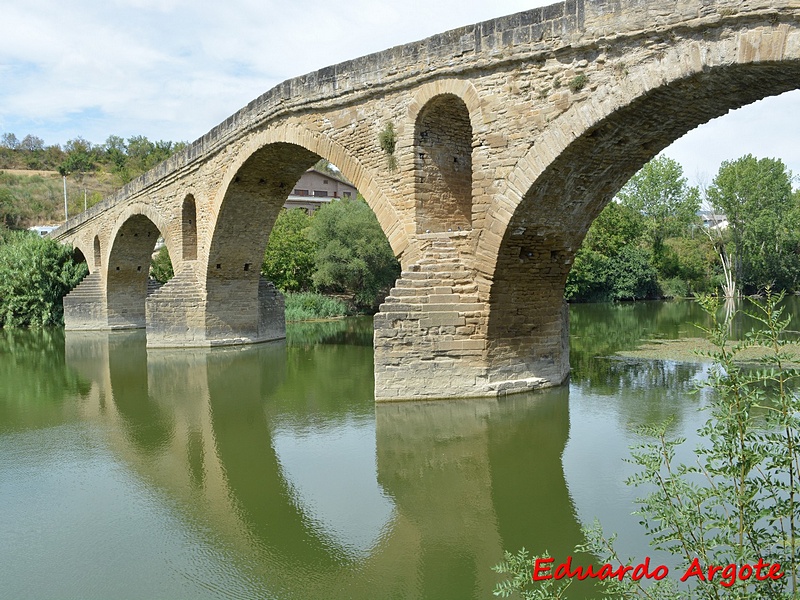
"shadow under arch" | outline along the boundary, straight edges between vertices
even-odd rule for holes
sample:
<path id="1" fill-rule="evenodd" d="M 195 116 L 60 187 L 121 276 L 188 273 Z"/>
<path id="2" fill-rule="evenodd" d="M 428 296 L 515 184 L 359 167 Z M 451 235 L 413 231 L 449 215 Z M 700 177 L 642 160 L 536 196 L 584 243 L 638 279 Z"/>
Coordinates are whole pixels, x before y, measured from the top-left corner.
<path id="1" fill-rule="evenodd" d="M 695 127 L 723 114 L 761 99 L 800 87 L 800 59 L 787 60 L 715 66 L 687 76 L 679 73 L 668 83 L 639 91 L 631 101 L 619 100 L 620 107 L 587 128 L 578 136 L 561 131 L 548 137 L 548 144 L 556 139 L 569 140 L 545 167 L 536 153 L 542 140 L 538 140 L 529 154 L 517 165 L 518 175 L 510 179 L 533 182 L 528 189 L 518 190 L 508 187 L 507 194 L 498 204 L 511 204 L 501 238 L 481 240 L 486 245 L 499 244 L 490 252 L 495 254 L 489 299 L 491 310 L 488 326 L 488 356 L 503 356 L 496 363 L 510 359 L 557 384 L 568 374 L 568 314 L 563 300 L 564 286 L 574 258 L 591 223 L 618 191 L 643 165 L 671 143 Z M 577 106 L 563 116 L 563 127 L 569 127 L 581 107 Z M 603 114 L 602 106 L 596 106 L 597 114 Z"/>
<path id="2" fill-rule="evenodd" d="M 181 209 L 181 235 L 182 261 L 197 260 L 197 245 L 198 241 L 197 232 L 197 213 L 196 202 L 193 194 L 189 193 L 184 198 Z"/>

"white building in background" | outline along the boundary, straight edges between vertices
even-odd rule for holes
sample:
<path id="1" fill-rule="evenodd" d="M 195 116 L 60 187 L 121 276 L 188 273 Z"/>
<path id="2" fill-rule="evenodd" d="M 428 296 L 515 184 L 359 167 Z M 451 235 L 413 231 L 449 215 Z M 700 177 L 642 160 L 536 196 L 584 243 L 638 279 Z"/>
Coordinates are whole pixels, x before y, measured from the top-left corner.
<path id="1" fill-rule="evenodd" d="M 710 210 L 700 210 L 698 213 L 702 220 L 704 227 L 711 229 L 718 229 L 723 230 L 727 228 L 728 222 L 726 215 L 721 213 L 716 213 Z"/>
<path id="2" fill-rule="evenodd" d="M 357 194 L 356 187 L 342 179 L 325 172 L 317 170 L 312 168 L 305 172 L 297 183 L 284 204 L 285 209 L 299 208 L 304 209 L 310 214 L 324 204 L 328 203 L 337 198 L 355 198 Z"/>
<path id="3" fill-rule="evenodd" d="M 39 225 L 37 226 L 33 226 L 28 228 L 29 231 L 33 231 L 37 232 L 40 236 L 44 237 L 45 236 L 59 227 L 58 225 Z"/>

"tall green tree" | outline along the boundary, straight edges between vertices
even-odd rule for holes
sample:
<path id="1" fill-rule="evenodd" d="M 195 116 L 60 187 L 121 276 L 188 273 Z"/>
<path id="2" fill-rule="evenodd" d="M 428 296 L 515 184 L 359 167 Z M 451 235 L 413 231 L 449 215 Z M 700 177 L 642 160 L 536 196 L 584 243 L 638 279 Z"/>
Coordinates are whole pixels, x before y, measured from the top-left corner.
<path id="1" fill-rule="evenodd" d="M 362 198 L 346 199 L 334 201 L 318 210 L 311 221 L 310 238 L 316 245 L 316 271 L 313 278 L 316 287 L 323 292 L 349 294 L 358 309 L 374 309 L 400 274 L 399 264 L 373 212 Z"/>
<path id="2" fill-rule="evenodd" d="M 565 294 L 566 300 L 598 302 L 603 301 L 634 300 L 658 296 L 657 274 L 650 262 L 650 252 L 639 245 L 644 234 L 645 222 L 643 215 L 635 209 L 617 202 L 610 202 L 592 224 L 576 257 L 567 279 Z"/>
<path id="3" fill-rule="evenodd" d="M 316 244 L 310 239 L 310 229 L 312 218 L 302 209 L 281 210 L 271 232 L 261 269 L 262 274 L 276 285 L 281 291 L 288 292 L 308 291 L 312 289 L 315 264 Z"/>
<path id="4" fill-rule="evenodd" d="M 700 197 L 698 189 L 689 186 L 683 172 L 681 165 L 671 158 L 659 156 L 647 163 L 620 191 L 617 196 L 621 204 L 634 210 L 641 214 L 644 220 L 644 236 L 650 246 L 656 267 L 660 267 L 663 260 L 665 240 L 669 237 L 683 234 L 691 224 L 697 221 L 697 212 L 700 207 Z"/>
<path id="5" fill-rule="evenodd" d="M 736 279 L 745 292 L 750 293 L 769 285 L 779 289 L 797 290 L 800 273 L 800 213 L 797 195 L 792 192 L 792 176 L 781 160 L 770 158 L 757 159 L 750 154 L 736 160 L 724 162 L 707 192 L 708 199 L 715 208 L 725 214 L 728 222 L 727 253 L 733 257 L 732 264 Z"/>

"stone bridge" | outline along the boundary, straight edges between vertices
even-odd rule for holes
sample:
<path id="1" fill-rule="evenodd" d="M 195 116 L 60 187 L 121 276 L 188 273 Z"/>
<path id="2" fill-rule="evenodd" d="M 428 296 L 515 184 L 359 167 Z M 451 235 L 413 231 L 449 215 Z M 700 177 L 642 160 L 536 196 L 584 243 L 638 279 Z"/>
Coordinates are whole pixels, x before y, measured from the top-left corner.
<path id="1" fill-rule="evenodd" d="M 560 384 L 568 374 L 568 319 L 563 294 L 567 273 L 589 225 L 615 193 L 646 161 L 691 129 L 730 110 L 800 86 L 800 0 L 571 0 L 458 29 L 289 80 L 265 93 L 178 154 L 51 234 L 79 249 L 88 260 L 91 274 L 65 299 L 66 329 L 147 328 L 148 346 L 208 346 L 255 342 L 283 337 L 283 297 L 258 273 L 270 231 L 282 204 L 301 174 L 321 156 L 339 167 L 366 197 L 402 266 L 402 275 L 375 319 L 375 395 L 377 400 L 494 395 Z M 148 260 L 158 235 L 165 237 L 176 276 L 159 290 L 148 293 Z"/>

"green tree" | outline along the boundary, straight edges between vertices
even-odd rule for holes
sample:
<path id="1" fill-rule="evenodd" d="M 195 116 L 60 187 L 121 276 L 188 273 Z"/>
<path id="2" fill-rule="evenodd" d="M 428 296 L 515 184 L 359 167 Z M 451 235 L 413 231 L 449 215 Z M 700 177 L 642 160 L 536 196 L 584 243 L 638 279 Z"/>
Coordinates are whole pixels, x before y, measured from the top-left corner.
<path id="1" fill-rule="evenodd" d="M 725 213 L 728 223 L 728 237 L 723 242 L 728 255 L 733 256 L 732 265 L 736 279 L 745 292 L 752 293 L 768 285 L 785 290 L 797 289 L 800 266 L 800 235 L 798 229 L 800 218 L 797 195 L 792 192 L 791 174 L 781 160 L 771 158 L 757 159 L 750 154 L 733 161 L 725 161 L 707 191 L 708 199 L 716 209 Z"/>
<path id="2" fill-rule="evenodd" d="M 74 174 L 79 181 L 81 181 L 85 173 L 95 170 L 97 157 L 93 144 L 80 137 L 68 141 L 65 145 L 66 158 L 59 168 L 60 173 Z"/>
<path id="3" fill-rule="evenodd" d="M 15 134 L 10 132 L 5 132 L 0 139 L 0 145 L 4 147 L 12 150 L 16 150 L 19 146 L 20 143 Z"/>
<path id="4" fill-rule="evenodd" d="M 565 296 L 567 300 L 596 302 L 601 301 L 634 300 L 658 296 L 657 273 L 650 263 L 650 254 L 639 246 L 644 230 L 644 217 L 632 207 L 611 201 L 592 224 L 581 247 L 577 253 L 566 283 Z"/>
<path id="5" fill-rule="evenodd" d="M 650 246 L 655 266 L 660 269 L 665 240 L 669 237 L 685 233 L 690 224 L 697 220 L 696 214 L 700 207 L 700 198 L 698 189 L 688 185 L 680 164 L 666 156 L 659 156 L 647 163 L 618 193 L 618 200 L 625 206 L 631 208 L 641 214 L 644 220 L 644 236 Z"/>
<path id="6" fill-rule="evenodd" d="M 261 269 L 261 273 L 282 291 L 289 292 L 308 291 L 312 289 L 316 246 L 309 236 L 312 218 L 303 209 L 291 209 L 280 212 L 271 232 Z"/>
<path id="7" fill-rule="evenodd" d="M 163 245 L 159 250 L 155 257 L 151 258 L 151 262 L 149 275 L 158 282 L 163 284 L 170 280 L 174 275 L 173 267 L 167 246 Z"/>
<path id="8" fill-rule="evenodd" d="M 13 232 L 4 236 L 5 243 L 0 244 L 0 327 L 33 327 L 61 323 L 63 316 L 63 296 L 79 283 L 88 271 L 86 263 L 75 263 L 71 248 L 29 232 Z"/>
<path id="9" fill-rule="evenodd" d="M 364 310 L 374 310 L 400 274 L 400 267 L 374 214 L 363 199 L 345 199 L 334 201 L 318 210 L 311 221 L 310 238 L 316 245 L 316 270 L 312 279 L 321 292 L 349 294 L 357 308 Z"/>

